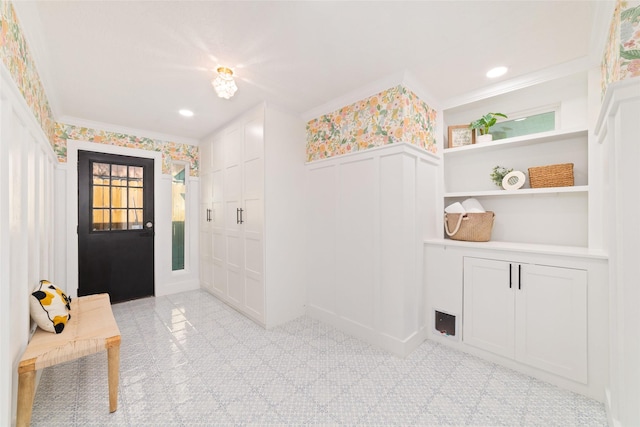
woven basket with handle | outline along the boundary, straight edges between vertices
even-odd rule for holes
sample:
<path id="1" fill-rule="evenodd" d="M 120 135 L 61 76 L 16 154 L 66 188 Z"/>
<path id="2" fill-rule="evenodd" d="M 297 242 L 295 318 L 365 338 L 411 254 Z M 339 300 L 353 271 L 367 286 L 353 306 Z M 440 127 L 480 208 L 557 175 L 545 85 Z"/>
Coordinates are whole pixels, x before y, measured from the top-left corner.
<path id="1" fill-rule="evenodd" d="M 528 169 L 529 175 L 529 179 L 531 188 L 541 188 L 556 187 L 573 186 L 574 184 L 573 163 L 565 163 L 545 166 L 533 167 Z"/>
<path id="2" fill-rule="evenodd" d="M 464 214 L 454 213 L 445 213 L 444 223 L 447 236 L 451 239 L 456 240 L 478 242 L 485 242 L 490 240 L 495 215 L 494 212 L 489 211 L 482 213 L 468 213 Z"/>

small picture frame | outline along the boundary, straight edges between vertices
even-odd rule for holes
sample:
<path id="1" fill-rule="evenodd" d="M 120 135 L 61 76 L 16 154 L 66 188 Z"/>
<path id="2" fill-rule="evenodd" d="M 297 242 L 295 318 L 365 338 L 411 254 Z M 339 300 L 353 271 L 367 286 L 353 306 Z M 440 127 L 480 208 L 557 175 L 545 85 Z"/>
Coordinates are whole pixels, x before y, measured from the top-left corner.
<path id="1" fill-rule="evenodd" d="M 456 125 L 448 127 L 448 148 L 451 148 L 475 144 L 475 134 L 474 130 L 469 127 L 469 125 Z"/>

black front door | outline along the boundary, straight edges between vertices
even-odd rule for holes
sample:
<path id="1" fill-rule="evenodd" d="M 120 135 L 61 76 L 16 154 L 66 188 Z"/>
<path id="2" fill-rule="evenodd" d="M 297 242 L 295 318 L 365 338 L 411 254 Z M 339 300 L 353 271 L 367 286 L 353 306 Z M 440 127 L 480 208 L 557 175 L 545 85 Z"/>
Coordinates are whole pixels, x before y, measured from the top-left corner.
<path id="1" fill-rule="evenodd" d="M 141 158 L 83 151 L 78 151 L 78 243 L 79 283 L 78 296 L 109 292 L 112 303 L 154 295 L 154 213 L 153 206 L 154 184 L 153 178 L 154 160 Z"/>

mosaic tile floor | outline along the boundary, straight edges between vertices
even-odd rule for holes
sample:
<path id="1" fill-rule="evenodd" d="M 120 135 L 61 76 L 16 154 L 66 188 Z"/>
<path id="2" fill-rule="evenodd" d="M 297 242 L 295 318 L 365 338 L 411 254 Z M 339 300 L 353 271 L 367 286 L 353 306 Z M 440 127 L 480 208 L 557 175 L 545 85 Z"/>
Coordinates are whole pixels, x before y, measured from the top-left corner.
<path id="1" fill-rule="evenodd" d="M 33 426 L 147 425 L 151 426 L 276 425 L 386 425 L 569 426 L 607 426 L 603 404 L 430 341 L 424 343 L 406 359 L 400 359 L 308 317 L 302 317 L 268 332 L 202 290 L 163 297 L 143 299 L 114 305 L 114 313 L 122 334 L 119 404 L 117 412 L 109 414 L 106 360 L 106 352 L 44 370 L 35 399 L 32 422 Z"/>

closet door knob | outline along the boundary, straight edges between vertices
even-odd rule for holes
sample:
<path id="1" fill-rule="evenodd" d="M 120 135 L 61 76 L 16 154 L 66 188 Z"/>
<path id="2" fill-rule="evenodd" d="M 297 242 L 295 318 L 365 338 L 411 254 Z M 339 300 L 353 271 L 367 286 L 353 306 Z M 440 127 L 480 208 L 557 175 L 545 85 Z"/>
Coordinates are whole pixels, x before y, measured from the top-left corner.
<path id="1" fill-rule="evenodd" d="M 511 290 L 512 286 L 512 265 L 510 262 L 509 267 L 509 287 Z"/>

